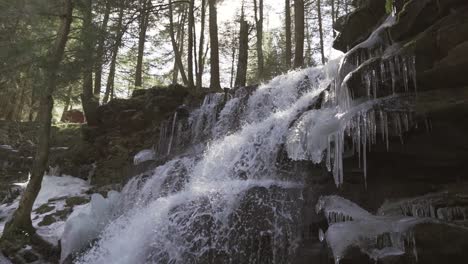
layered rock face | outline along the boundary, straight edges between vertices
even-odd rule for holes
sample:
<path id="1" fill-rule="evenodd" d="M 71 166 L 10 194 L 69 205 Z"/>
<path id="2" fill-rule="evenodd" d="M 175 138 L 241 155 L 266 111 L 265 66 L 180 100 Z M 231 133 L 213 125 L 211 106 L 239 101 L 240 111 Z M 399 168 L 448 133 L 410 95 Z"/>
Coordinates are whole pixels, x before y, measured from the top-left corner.
<path id="1" fill-rule="evenodd" d="M 321 213 L 317 214 L 313 209 L 319 196 L 337 194 L 358 204 L 369 212 L 377 214 L 393 202 L 401 202 L 394 211 L 386 215 L 434 218 L 437 223 L 417 224 L 412 232 L 416 257 L 411 253 L 379 259 L 378 263 L 438 263 L 462 261 L 467 257 L 466 249 L 467 234 L 463 226 L 467 226 L 468 192 L 468 124 L 468 78 L 465 73 L 468 66 L 468 3 L 464 1 L 400 0 L 393 3 L 393 19 L 385 11 L 385 1 L 361 1 L 354 12 L 339 20 L 335 27 L 340 33 L 334 44 L 334 48 L 347 52 L 344 62 L 345 85 L 349 88 L 352 99 L 356 101 L 385 98 L 397 94 L 414 94 L 407 99 L 416 102 L 411 114 L 414 119 L 412 129 L 401 129 L 409 119 L 405 113 L 388 116 L 389 123 L 388 140 L 377 141 L 368 152 L 366 171 L 359 165 L 361 157 L 354 155 L 344 159 L 344 184 L 337 190 L 327 173 L 309 165 L 310 175 L 305 193 L 304 226 L 304 240 L 296 263 L 330 263 L 334 247 L 319 242 L 319 230 L 325 231 L 333 226 Z M 350 247 L 340 259 L 340 263 L 375 263 L 371 256 L 365 254 L 360 247 Z M 345 214 L 338 222 L 349 220 Z M 447 246 L 447 241 L 454 241 L 453 246 Z M 377 132 L 377 138 L 381 137 L 382 133 Z M 363 230 L 362 237 L 367 235 Z M 346 67 L 347 63 L 354 66 Z M 380 243 L 376 237 L 376 244 Z"/>
<path id="2" fill-rule="evenodd" d="M 38 124 L 34 122 L 24 122 L 24 123 L 5 121 L 0 121 L 0 201 L 11 202 L 19 193 L 18 187 L 12 184 L 26 182 L 31 168 L 37 142 L 36 133 L 38 129 Z M 76 125 L 68 125 L 64 126 L 54 126 L 51 132 L 51 147 L 49 163 L 50 167 L 60 166 L 62 169 L 62 173 L 86 178 L 86 170 L 82 171 L 81 164 L 83 160 L 77 153 L 83 152 L 83 145 L 80 139 L 80 128 Z"/>
<path id="3" fill-rule="evenodd" d="M 183 111 L 184 105 L 196 104 L 199 100 L 190 94 L 186 88 L 177 86 L 157 87 L 151 89 L 135 91 L 130 99 L 116 99 L 98 108 L 98 117 L 99 123 L 97 127 L 89 128 L 84 127 L 84 139 L 92 145 L 96 152 L 92 160 L 96 168 L 91 180 L 92 184 L 100 187 L 107 186 L 111 188 L 117 188 L 137 173 L 148 168 L 143 165 L 141 169 L 133 166 L 133 159 L 136 154 L 143 149 L 153 149 L 158 142 L 161 124 L 172 116 L 176 110 Z M 155 159 L 162 160 L 166 157 L 154 157 L 153 162 Z M 153 167 L 154 164 L 145 163 Z"/>

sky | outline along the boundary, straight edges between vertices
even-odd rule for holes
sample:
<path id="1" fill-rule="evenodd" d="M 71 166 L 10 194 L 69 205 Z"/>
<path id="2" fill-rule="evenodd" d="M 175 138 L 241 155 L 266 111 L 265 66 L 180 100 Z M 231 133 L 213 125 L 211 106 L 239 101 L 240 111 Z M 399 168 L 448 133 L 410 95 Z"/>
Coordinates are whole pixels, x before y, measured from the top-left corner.
<path id="1" fill-rule="evenodd" d="M 270 29 L 280 28 L 282 25 L 281 19 L 284 12 L 284 0 L 264 0 L 264 12 L 266 16 L 265 19 L 265 26 L 267 30 Z M 220 22 L 231 21 L 233 20 L 237 13 L 241 8 L 242 4 L 241 0 L 226 0 L 218 5 L 218 19 Z M 252 0 L 246 0 L 246 4 L 247 3 L 251 5 Z"/>
<path id="2" fill-rule="evenodd" d="M 267 31 L 276 29 L 283 30 L 284 24 L 284 0 L 264 0 L 264 30 Z M 217 8 L 218 12 L 218 25 L 222 25 L 226 22 L 230 22 L 235 21 L 240 12 L 243 0 L 224 0 L 218 4 Z M 324 27 L 326 31 L 324 40 L 325 52 L 325 56 L 330 59 L 334 59 L 343 54 L 331 48 L 333 39 L 331 32 L 331 23 L 329 17 L 324 17 Z M 230 78 L 231 56 L 220 56 L 221 68 L 221 81 L 224 86 L 229 86 Z M 160 57 L 162 52 L 171 52 L 172 48 L 169 42 L 165 46 L 162 51 L 160 47 L 154 49 L 149 41 L 146 45 L 146 52 L 145 59 L 151 61 L 155 61 Z M 172 69 L 173 64 L 172 62 L 165 65 L 159 65 L 150 69 L 150 75 L 158 76 L 168 72 Z M 125 88 L 131 86 L 131 81 L 124 80 L 118 76 L 116 81 L 118 87 L 123 87 L 124 96 L 129 90 Z M 313 45 L 319 44 L 318 32 L 311 31 Z M 245 0 L 246 10 L 253 10 L 253 0 Z M 209 82 L 209 68 L 205 70 L 204 80 L 205 84 Z M 320 61 L 320 54 L 314 53 L 313 57 L 316 62 Z M 153 28 L 154 33 L 149 32 L 149 35 L 153 35 L 159 29 Z M 121 68 L 120 77 L 126 74 Z M 134 46 L 136 43 L 136 38 L 133 42 Z"/>

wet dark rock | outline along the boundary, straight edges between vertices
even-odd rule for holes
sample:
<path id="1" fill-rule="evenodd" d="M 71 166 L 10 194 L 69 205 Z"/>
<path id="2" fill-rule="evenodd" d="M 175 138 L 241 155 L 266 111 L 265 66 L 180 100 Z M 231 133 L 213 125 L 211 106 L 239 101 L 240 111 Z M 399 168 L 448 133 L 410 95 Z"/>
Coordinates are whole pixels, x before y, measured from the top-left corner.
<path id="1" fill-rule="evenodd" d="M 88 203 L 91 200 L 87 197 L 78 196 L 74 197 L 70 197 L 65 200 L 66 206 L 71 207 Z"/>
<path id="2" fill-rule="evenodd" d="M 441 18 L 447 15 L 467 2 L 463 0 L 447 0 L 443 1 L 433 0 L 411 0 L 406 3 L 403 8 L 398 14 L 398 19 L 396 24 L 391 28 L 391 35 L 395 42 L 401 41 L 422 32 L 432 25 Z"/>
<path id="3" fill-rule="evenodd" d="M 338 20 L 335 25 L 335 29 L 340 32 L 333 44 L 333 48 L 346 52 L 367 38 L 382 19 L 386 12 L 385 5 L 386 0 L 364 0 L 359 3 L 359 7 L 354 11 Z"/>
<path id="4" fill-rule="evenodd" d="M 137 173 L 142 171 L 141 167 L 148 168 L 152 166 L 151 162 L 137 166 L 133 166 L 133 156 L 143 149 L 150 149 L 158 142 L 161 123 L 169 119 L 177 112 L 180 119 L 188 117 L 190 107 L 197 104 L 200 96 L 192 94 L 187 88 L 177 85 L 172 85 L 168 87 L 155 87 L 150 89 L 134 91 L 130 99 L 116 99 L 98 108 L 99 127 L 87 128 L 85 139 L 91 143 L 96 151 L 94 176 L 90 182 L 98 186 L 107 186 L 115 184 L 121 184 Z"/>
<path id="5" fill-rule="evenodd" d="M 23 259 L 27 262 L 25 263 L 31 263 L 36 261 L 39 260 L 39 257 L 34 253 L 30 250 L 27 250 L 22 253 L 22 255 Z"/>
<path id="6" fill-rule="evenodd" d="M 436 264 L 437 263 L 459 263 L 468 258 L 468 251 L 466 250 L 468 247 L 468 229 L 451 225 L 441 224 L 422 224 L 414 227 L 414 235 L 416 243 L 418 255 L 418 263 Z"/>
<path id="7" fill-rule="evenodd" d="M 55 209 L 55 206 L 47 205 L 49 204 L 45 204 L 41 206 L 35 210 L 33 211 L 39 214 L 44 214 L 49 212 Z"/>

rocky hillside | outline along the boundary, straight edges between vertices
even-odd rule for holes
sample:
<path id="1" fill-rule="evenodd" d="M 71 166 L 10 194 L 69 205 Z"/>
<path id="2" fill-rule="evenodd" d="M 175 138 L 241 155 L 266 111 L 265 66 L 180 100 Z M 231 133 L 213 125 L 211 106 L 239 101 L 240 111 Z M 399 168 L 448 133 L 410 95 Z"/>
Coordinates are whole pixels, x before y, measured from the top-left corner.
<path id="1" fill-rule="evenodd" d="M 370 212 L 377 214 L 382 205 L 400 201 L 396 215 L 425 216 L 446 220 L 445 210 L 456 212 L 447 220 L 456 222 L 461 226 L 439 224 L 420 224 L 413 231 L 418 263 L 443 263 L 460 261 L 467 258 L 468 232 L 463 228 L 468 222 L 468 165 L 468 80 L 465 73 L 468 66 L 468 3 L 463 0 L 438 1 L 434 0 L 395 0 L 393 4 L 394 19 L 388 18 L 389 12 L 385 0 L 362 0 L 354 12 L 340 19 L 335 26 L 340 33 L 334 44 L 334 48 L 347 52 L 346 61 L 358 67 L 350 72 L 346 81 L 354 100 L 369 98 L 382 98 L 397 93 L 414 93 L 416 105 L 414 112 L 416 126 L 409 130 L 401 129 L 406 115 L 391 116 L 388 147 L 385 141 L 375 144 L 367 155 L 367 187 L 364 181 L 363 168 L 359 166 L 359 157 L 354 156 L 344 159 L 344 183 L 338 191 L 327 173 L 321 173 L 319 168 L 310 168 L 309 184 L 304 212 L 304 241 L 296 263 L 329 263 L 332 252 L 318 240 L 319 228 L 326 232 L 330 220 L 312 210 L 320 195 L 337 194 L 354 202 Z M 342 258 L 340 263 L 376 263 L 357 246 L 350 248 Z M 382 259 L 378 263 L 413 263 L 415 257 L 407 254 L 402 256 Z M 421 212 L 414 208 L 427 208 Z M 428 207 L 435 211 L 431 214 Z"/>

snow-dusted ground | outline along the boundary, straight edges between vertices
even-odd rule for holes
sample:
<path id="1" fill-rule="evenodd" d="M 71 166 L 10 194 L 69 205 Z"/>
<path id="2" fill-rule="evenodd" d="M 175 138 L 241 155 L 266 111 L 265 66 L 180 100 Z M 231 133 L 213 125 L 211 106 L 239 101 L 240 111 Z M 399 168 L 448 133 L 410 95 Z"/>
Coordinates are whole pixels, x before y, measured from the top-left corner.
<path id="1" fill-rule="evenodd" d="M 62 235 L 64 229 L 65 221 L 58 221 L 48 226 L 40 226 L 38 225 L 44 218 L 47 215 L 53 214 L 61 210 L 64 210 L 66 206 L 66 197 L 86 196 L 85 192 L 90 188 L 89 184 L 85 181 L 81 179 L 69 176 L 52 176 L 46 175 L 43 180 L 41 190 L 34 204 L 33 209 L 32 218 L 34 227 L 37 228 L 38 234 L 51 243 L 56 244 Z M 17 207 L 19 203 L 19 198 L 10 204 L 0 204 L 0 236 L 3 231 L 5 223 Z M 34 211 L 45 204 L 55 207 L 54 209 L 44 214 L 40 214 Z M 17 185 L 24 188 L 28 183 L 18 183 Z M 2 256 L 0 256 L 0 264 L 3 264 Z M 74 209 L 78 209 L 83 206 L 75 206 Z"/>
<path id="2" fill-rule="evenodd" d="M 11 264 L 11 260 L 10 262 L 6 257 L 3 256 L 1 252 L 0 253 L 0 264 Z"/>

